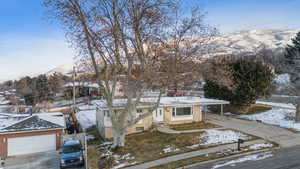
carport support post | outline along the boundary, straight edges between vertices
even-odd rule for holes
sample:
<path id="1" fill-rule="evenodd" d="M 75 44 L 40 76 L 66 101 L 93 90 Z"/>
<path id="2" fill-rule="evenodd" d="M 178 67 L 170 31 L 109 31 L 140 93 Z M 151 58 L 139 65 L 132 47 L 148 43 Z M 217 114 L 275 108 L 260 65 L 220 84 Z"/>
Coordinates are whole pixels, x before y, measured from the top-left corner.
<path id="1" fill-rule="evenodd" d="M 223 116 L 223 104 L 221 104 L 221 116 Z"/>

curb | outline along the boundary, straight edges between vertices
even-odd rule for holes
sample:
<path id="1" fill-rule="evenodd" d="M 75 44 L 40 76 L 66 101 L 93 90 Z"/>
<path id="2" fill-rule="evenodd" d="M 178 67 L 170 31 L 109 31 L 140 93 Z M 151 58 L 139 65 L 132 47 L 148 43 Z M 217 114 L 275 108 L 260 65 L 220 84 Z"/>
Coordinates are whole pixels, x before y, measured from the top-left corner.
<path id="1" fill-rule="evenodd" d="M 201 162 L 192 164 L 187 166 L 176 168 L 177 169 L 187 169 L 200 165 L 206 164 L 208 163 L 220 161 L 233 158 L 239 157 L 247 155 L 251 155 L 252 154 L 264 152 L 276 150 L 280 149 L 280 147 L 274 147 L 276 148 L 266 149 L 260 150 L 248 152 L 239 154 L 231 155 L 227 157 L 224 157 L 211 160 Z"/>

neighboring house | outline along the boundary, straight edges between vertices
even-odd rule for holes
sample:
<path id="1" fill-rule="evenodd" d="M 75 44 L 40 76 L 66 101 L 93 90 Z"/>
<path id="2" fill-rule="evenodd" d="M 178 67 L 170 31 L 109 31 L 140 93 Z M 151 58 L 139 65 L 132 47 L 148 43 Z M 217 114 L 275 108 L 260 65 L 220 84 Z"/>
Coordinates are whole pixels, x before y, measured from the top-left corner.
<path id="1" fill-rule="evenodd" d="M 206 106 L 211 105 L 221 105 L 221 113 L 223 113 L 223 104 L 229 104 L 229 102 L 221 100 L 211 99 L 196 97 L 162 97 L 160 101 L 159 107 L 147 117 L 140 121 L 132 127 L 128 129 L 128 134 L 144 131 L 150 129 L 154 123 L 179 124 L 197 122 L 203 121 L 205 116 L 203 110 Z M 101 101 L 97 107 L 96 120 L 96 124 L 101 136 L 105 138 L 112 138 L 112 126 L 110 118 L 110 114 L 106 105 L 106 101 Z M 147 113 L 152 107 L 157 98 L 142 98 L 140 103 L 137 107 L 137 116 L 140 112 L 140 114 Z M 126 104 L 126 99 L 115 99 L 113 104 L 116 111 L 124 109 L 124 107 Z"/>
<path id="2" fill-rule="evenodd" d="M 73 90 L 73 86 L 75 86 L 77 94 L 79 94 L 80 97 L 89 96 L 102 96 L 101 92 L 100 91 L 99 85 L 97 83 L 83 82 L 78 82 L 72 83 L 74 82 L 69 82 L 64 85 L 65 90 L 66 88 L 65 92 L 69 94 L 69 96 L 72 96 Z M 122 96 L 123 94 L 122 88 L 120 84 L 118 82 L 116 88 L 115 92 L 115 96 Z"/>
<path id="3" fill-rule="evenodd" d="M 31 114 L 6 114 L 0 113 L 0 157 L 14 156 L 19 155 L 29 154 L 33 153 L 58 150 L 61 146 L 62 142 L 62 136 L 64 133 L 65 126 L 65 122 L 63 114 L 59 113 L 45 113 Z"/>
<path id="4" fill-rule="evenodd" d="M 76 92 L 80 97 L 87 96 L 100 96 L 100 92 L 99 87 L 97 83 L 81 82 L 69 82 L 64 85 L 65 91 L 69 96 L 72 96 L 73 90 L 73 86 L 75 86 Z"/>

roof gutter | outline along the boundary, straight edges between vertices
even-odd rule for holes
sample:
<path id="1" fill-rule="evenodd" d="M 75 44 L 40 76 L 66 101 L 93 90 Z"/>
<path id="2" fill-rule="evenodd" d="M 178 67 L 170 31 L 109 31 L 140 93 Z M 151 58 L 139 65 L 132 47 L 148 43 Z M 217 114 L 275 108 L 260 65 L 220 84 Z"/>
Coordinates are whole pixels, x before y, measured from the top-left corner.
<path id="1" fill-rule="evenodd" d="M 0 132 L 0 135 L 9 134 L 13 134 L 24 133 L 37 132 L 46 131 L 59 130 L 63 130 L 66 128 L 53 128 L 55 129 L 50 129 L 36 130 L 21 131 L 13 131 L 9 132 L 11 131 L 5 132 Z"/>

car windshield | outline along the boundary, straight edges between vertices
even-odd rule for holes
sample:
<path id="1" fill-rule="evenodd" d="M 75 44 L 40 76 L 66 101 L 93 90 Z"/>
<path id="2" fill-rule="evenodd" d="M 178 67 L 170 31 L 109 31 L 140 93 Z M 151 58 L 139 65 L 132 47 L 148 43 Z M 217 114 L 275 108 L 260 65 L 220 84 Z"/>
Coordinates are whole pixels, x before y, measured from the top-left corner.
<path id="1" fill-rule="evenodd" d="M 78 143 L 77 145 L 72 145 L 64 146 L 62 151 L 63 151 L 64 154 L 72 153 L 81 151 L 81 147 Z"/>

